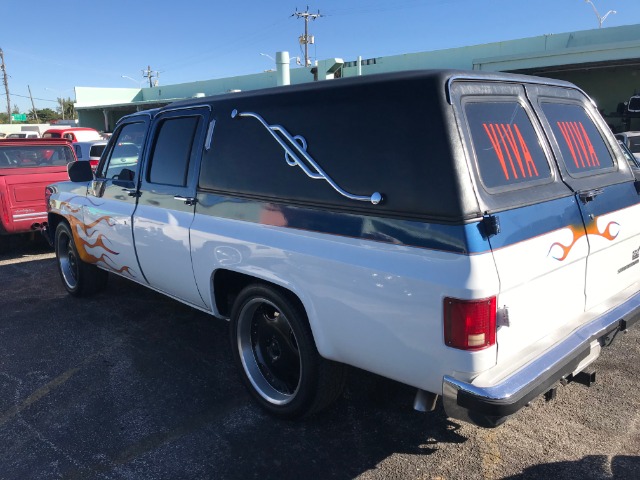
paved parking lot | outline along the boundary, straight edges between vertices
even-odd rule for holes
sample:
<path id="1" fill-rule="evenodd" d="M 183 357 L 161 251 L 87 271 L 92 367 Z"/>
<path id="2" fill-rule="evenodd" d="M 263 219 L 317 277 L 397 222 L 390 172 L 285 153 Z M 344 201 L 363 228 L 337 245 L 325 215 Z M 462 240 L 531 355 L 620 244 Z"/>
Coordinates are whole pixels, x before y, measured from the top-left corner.
<path id="1" fill-rule="evenodd" d="M 5 479 L 192 479 L 300 479 L 417 479 L 640 478 L 640 328 L 619 337 L 597 362 L 598 383 L 590 389 L 574 384 L 559 390 L 557 399 L 547 405 L 541 398 L 498 429 L 486 430 L 447 421 L 441 406 L 431 415 L 412 411 L 413 389 L 353 369 L 344 397 L 327 413 L 299 423 L 274 420 L 257 408 L 243 387 L 232 363 L 226 324 L 125 280 L 113 276 L 106 292 L 88 300 L 70 298 L 60 283 L 52 254 L 42 246 L 27 245 L 0 255 L 0 478 Z"/>

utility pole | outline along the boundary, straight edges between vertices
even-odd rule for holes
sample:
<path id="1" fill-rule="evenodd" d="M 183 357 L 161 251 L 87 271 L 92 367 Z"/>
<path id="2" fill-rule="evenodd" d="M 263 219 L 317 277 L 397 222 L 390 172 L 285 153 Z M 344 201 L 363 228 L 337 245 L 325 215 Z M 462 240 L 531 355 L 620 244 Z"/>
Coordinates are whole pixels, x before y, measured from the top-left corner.
<path id="1" fill-rule="evenodd" d="M 28 89 L 30 98 L 31 99 L 32 109 L 34 113 L 34 116 L 37 124 L 39 121 L 37 113 L 33 99 L 32 93 L 31 92 L 30 85 L 28 85 Z"/>
<path id="2" fill-rule="evenodd" d="M 304 45 L 305 61 L 304 66 L 307 67 L 311 65 L 311 62 L 309 57 L 308 48 L 308 44 L 314 44 L 314 37 L 308 33 L 308 26 L 309 20 L 314 20 L 322 16 L 319 11 L 315 14 L 309 12 L 309 8 L 308 5 L 306 11 L 302 12 L 298 12 L 297 9 L 292 16 L 296 16 L 298 18 L 303 18 L 305 23 L 305 30 L 304 35 L 299 37 L 299 44 Z"/>
<path id="3" fill-rule="evenodd" d="M 152 71 L 150 65 L 149 67 L 148 65 L 147 70 L 142 70 L 142 76 L 149 79 L 149 87 L 158 86 L 158 82 L 159 74 L 160 72 L 156 71 L 154 72 Z M 155 76 L 156 79 L 155 84 L 152 80 Z"/>
<path id="4" fill-rule="evenodd" d="M 1 63 L 0 68 L 3 74 L 3 83 L 5 88 L 7 104 L 7 113 L 9 117 L 9 122 L 12 123 L 11 105 L 8 82 L 8 77 L 4 61 L 4 55 L 2 50 L 0 47 L 0 59 Z"/>

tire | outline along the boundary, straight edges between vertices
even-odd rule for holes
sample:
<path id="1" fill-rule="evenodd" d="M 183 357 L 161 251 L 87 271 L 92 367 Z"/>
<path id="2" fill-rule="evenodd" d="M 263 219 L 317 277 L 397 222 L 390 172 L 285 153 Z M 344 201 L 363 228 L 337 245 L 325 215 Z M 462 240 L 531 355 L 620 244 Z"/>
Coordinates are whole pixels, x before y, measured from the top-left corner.
<path id="1" fill-rule="evenodd" d="M 267 285 L 255 284 L 247 287 L 240 293 L 233 305 L 231 316 L 231 340 L 234 356 L 244 382 L 259 404 L 270 413 L 281 418 L 296 418 L 316 413 L 327 407 L 337 399 L 341 393 L 345 382 L 346 369 L 344 365 L 322 358 L 319 354 L 303 307 L 285 292 Z"/>
<path id="2" fill-rule="evenodd" d="M 55 250 L 58 268 L 61 278 L 66 289 L 69 293 L 75 296 L 86 296 L 97 293 L 106 287 L 108 279 L 108 272 L 100 269 L 94 265 L 82 261 L 78 253 L 70 227 L 67 223 L 62 222 L 56 227 L 55 238 Z"/>

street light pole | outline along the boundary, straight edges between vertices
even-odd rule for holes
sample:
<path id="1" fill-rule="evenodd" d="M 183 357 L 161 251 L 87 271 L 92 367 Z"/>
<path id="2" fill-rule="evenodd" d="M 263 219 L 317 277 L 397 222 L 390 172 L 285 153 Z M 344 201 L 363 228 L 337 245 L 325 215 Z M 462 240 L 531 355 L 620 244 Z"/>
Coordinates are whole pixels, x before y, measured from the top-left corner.
<path id="1" fill-rule="evenodd" d="M 609 10 L 604 16 L 600 16 L 600 15 L 595 6 L 591 0 L 585 0 L 585 3 L 587 3 L 591 5 L 596 16 L 597 16 L 599 23 L 599 28 L 602 28 L 603 23 L 610 14 L 615 14 L 618 12 L 614 10 Z"/>
<path id="2" fill-rule="evenodd" d="M 142 86 L 141 86 L 144 81 L 145 80 L 140 81 L 133 78 L 129 76 L 125 75 L 121 75 L 121 78 L 124 78 L 132 81 L 136 83 L 137 83 L 139 88 L 142 88 Z"/>

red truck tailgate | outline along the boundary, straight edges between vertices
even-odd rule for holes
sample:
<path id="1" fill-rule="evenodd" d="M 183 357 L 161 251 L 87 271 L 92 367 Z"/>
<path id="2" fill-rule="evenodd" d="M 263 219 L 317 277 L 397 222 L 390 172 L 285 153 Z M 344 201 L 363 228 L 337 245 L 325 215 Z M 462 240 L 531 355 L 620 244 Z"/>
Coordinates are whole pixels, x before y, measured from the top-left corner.
<path id="1" fill-rule="evenodd" d="M 56 166 L 52 167 L 44 167 L 13 169 L 0 169 L 0 232 L 7 233 L 18 233 L 31 231 L 33 225 L 46 222 L 47 216 L 44 193 L 47 185 L 60 181 L 68 180 L 66 166 Z"/>

